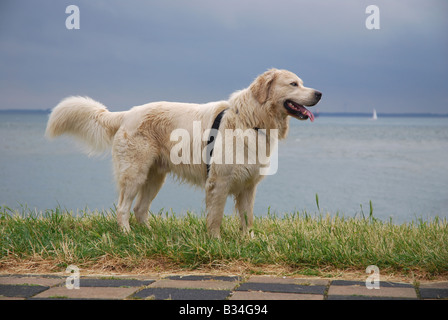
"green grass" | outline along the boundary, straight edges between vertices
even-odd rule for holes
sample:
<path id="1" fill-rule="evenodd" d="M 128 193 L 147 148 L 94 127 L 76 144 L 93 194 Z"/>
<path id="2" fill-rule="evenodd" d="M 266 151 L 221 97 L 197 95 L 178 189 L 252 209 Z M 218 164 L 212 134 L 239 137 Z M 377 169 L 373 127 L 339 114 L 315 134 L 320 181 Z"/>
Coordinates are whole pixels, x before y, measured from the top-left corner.
<path id="1" fill-rule="evenodd" d="M 380 270 L 404 275 L 416 274 L 426 278 L 448 274 L 448 224 L 446 219 L 419 220 L 399 225 L 378 220 L 373 217 L 349 218 L 339 215 L 331 215 L 301 213 L 285 214 L 280 217 L 270 214 L 264 217 L 256 217 L 254 223 L 254 238 L 240 235 L 238 218 L 231 216 L 225 216 L 221 230 L 221 239 L 213 239 L 207 235 L 205 217 L 192 214 L 180 216 L 170 213 L 151 214 L 148 221 L 149 227 L 138 225 L 132 216 L 131 221 L 132 231 L 128 234 L 122 233 L 117 226 L 114 210 L 103 212 L 80 211 L 77 215 L 58 208 L 37 213 L 25 208 L 19 211 L 14 211 L 6 207 L 0 207 L 0 268 L 22 263 L 50 263 L 55 271 L 64 271 L 66 266 L 74 264 L 81 268 L 94 268 L 111 261 L 130 271 L 140 268 L 148 261 L 159 262 L 163 265 L 190 270 L 207 267 L 225 268 L 230 266 L 243 265 L 250 269 L 268 269 L 272 266 L 285 269 L 293 273 L 320 275 L 333 270 L 365 270 L 368 265 L 377 265 Z"/>

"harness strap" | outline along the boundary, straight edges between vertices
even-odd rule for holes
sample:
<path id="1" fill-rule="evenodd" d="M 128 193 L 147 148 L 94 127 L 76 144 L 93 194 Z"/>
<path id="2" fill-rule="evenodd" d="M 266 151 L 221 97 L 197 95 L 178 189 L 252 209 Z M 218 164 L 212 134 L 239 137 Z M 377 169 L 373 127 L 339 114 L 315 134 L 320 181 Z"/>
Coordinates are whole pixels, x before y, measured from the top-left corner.
<path id="1" fill-rule="evenodd" d="M 208 179 L 208 177 L 210 169 L 210 163 L 214 148 L 215 141 L 222 118 L 224 114 L 227 109 L 225 109 L 219 113 L 214 120 L 210 133 L 209 140 L 208 138 L 206 149 L 207 154 L 206 161 L 206 175 Z M 258 132 L 259 128 L 258 127 L 254 127 L 253 129 Z"/>
<path id="2" fill-rule="evenodd" d="M 213 152 L 215 141 L 222 118 L 224 114 L 227 109 L 225 109 L 219 113 L 216 117 L 213 123 L 209 138 L 207 142 L 206 153 L 207 151 L 206 165 L 206 169 L 207 177 L 208 177 L 210 169 L 210 163 Z"/>

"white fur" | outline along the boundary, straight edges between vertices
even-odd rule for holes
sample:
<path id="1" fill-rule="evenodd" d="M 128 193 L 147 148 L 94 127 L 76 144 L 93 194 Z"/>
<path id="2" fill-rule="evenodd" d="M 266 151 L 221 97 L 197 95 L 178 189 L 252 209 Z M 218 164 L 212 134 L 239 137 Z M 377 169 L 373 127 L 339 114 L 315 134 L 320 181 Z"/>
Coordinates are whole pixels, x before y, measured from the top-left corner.
<path id="1" fill-rule="evenodd" d="M 124 113 L 122 112 L 110 113 L 104 105 L 88 97 L 73 96 L 62 100 L 51 112 L 46 130 L 46 137 L 53 138 L 65 133 L 73 135 L 86 143 L 87 148 L 85 150 L 88 155 L 102 153 L 112 145 L 114 135 L 120 126 Z"/>

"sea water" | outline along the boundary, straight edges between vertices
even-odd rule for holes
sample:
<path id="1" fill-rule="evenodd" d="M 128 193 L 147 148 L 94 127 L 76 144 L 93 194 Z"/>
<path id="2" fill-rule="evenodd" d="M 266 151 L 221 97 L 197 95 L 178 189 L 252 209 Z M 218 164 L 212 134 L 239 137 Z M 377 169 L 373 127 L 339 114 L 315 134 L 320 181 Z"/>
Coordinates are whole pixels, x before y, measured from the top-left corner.
<path id="1" fill-rule="evenodd" d="M 448 117 L 384 117 L 374 121 L 366 117 L 318 117 L 315 122 L 291 120 L 289 134 L 286 140 L 280 142 L 278 150 L 278 170 L 274 175 L 268 176 L 258 185 L 254 211 L 256 216 L 265 216 L 268 211 L 280 215 L 286 212 L 330 213 L 348 216 L 369 215 L 371 202 L 374 217 L 399 223 L 413 220 L 420 217 L 448 217 Z M 117 192 L 113 176 L 111 155 L 91 159 L 80 152 L 80 148 L 72 138 L 64 137 L 49 141 L 44 136 L 48 114 L 41 112 L 0 112 L 0 204 L 14 209 L 26 206 L 39 211 L 60 206 L 74 212 L 87 208 L 91 210 L 107 210 L 115 206 L 117 199 Z M 172 211 L 179 215 L 191 211 L 201 215 L 205 210 L 204 191 L 186 184 L 181 185 L 169 178 L 151 205 L 151 212 Z M 225 210 L 228 215 L 233 213 L 233 201 L 229 198 Z M 319 210 L 316 203 L 316 193 L 319 200 Z"/>

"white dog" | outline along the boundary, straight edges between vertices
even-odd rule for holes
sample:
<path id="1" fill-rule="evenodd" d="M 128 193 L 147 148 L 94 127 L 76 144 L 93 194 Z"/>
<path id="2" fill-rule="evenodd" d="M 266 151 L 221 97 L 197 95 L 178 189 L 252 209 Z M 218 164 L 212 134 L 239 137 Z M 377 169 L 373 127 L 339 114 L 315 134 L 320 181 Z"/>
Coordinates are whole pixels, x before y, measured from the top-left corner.
<path id="1" fill-rule="evenodd" d="M 244 153 L 244 164 L 234 160 L 238 154 L 222 163 L 213 158 L 233 150 L 234 146 L 241 142 L 248 155 L 254 147 L 249 146 L 251 131 L 258 141 L 261 133 L 266 135 L 267 152 L 269 157 L 272 131 L 276 133 L 279 139 L 284 139 L 288 133 L 289 115 L 301 120 L 314 120 L 314 115 L 303 106 L 314 106 L 321 98 L 321 93 L 313 89 L 304 87 L 301 79 L 293 73 L 285 70 L 271 69 L 256 78 L 248 88 L 233 93 L 228 101 L 213 102 L 205 104 L 196 104 L 165 102 L 156 102 L 134 107 L 128 111 L 120 112 L 109 112 L 105 106 L 87 97 L 69 97 L 58 104 L 53 110 L 49 118 L 46 131 L 47 137 L 55 137 L 65 133 L 74 135 L 86 143 L 88 153 L 100 153 L 112 146 L 114 171 L 119 191 L 117 214 L 118 223 L 124 231 L 130 231 L 129 216 L 133 201 L 137 197 L 134 210 L 137 221 L 143 223 L 147 221 L 150 204 L 157 194 L 164 182 L 168 172 L 172 172 L 182 180 L 206 188 L 207 229 L 212 236 L 219 237 L 222 218 L 227 196 L 231 194 L 235 196 L 235 206 L 241 218 L 241 229 L 246 232 L 251 229 L 253 222 L 253 209 L 256 187 L 263 177 L 259 169 L 265 165 L 257 159 L 252 164 Z M 177 129 L 182 129 L 189 134 L 191 147 L 181 151 L 190 150 L 192 158 L 194 146 L 200 146 L 202 150 L 211 146 L 210 142 L 216 143 L 214 154 L 212 148 L 206 150 L 212 161 L 185 161 L 178 163 L 172 162 L 173 148 L 179 148 L 178 141 L 173 141 L 172 132 Z M 234 134 L 231 141 L 225 139 L 209 138 L 210 129 L 215 129 L 223 135 L 229 129 L 236 130 L 240 129 L 246 134 Z M 195 137 L 195 122 L 200 124 L 200 135 Z"/>

